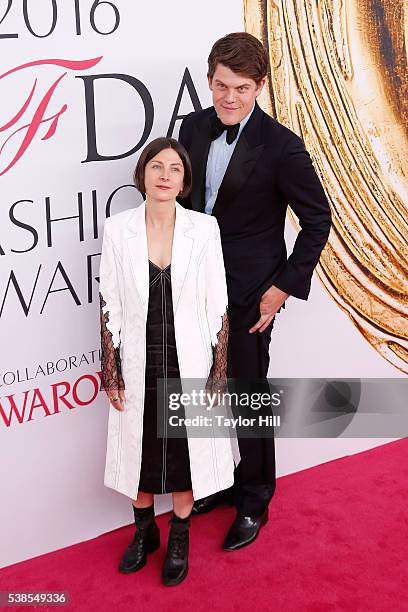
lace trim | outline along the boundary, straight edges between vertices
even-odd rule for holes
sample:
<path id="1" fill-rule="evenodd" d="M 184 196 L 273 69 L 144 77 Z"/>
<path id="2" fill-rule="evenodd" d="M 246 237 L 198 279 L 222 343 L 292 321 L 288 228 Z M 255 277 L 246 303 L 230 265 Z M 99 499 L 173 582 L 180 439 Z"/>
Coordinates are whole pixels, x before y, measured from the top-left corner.
<path id="1" fill-rule="evenodd" d="M 228 312 L 225 311 L 221 318 L 222 324 L 217 336 L 217 341 L 213 349 L 213 362 L 207 382 L 207 390 L 214 392 L 212 393 L 222 392 L 226 389 L 227 381 L 227 365 L 228 349 L 229 323 Z"/>
<path id="2" fill-rule="evenodd" d="M 119 332 L 116 333 L 117 341 L 115 346 L 114 335 L 109 325 L 109 312 L 105 301 L 100 292 L 100 313 L 101 335 L 101 357 L 102 385 L 106 392 L 113 389 L 120 390 L 124 390 L 125 388 L 122 372 L 121 364 Z"/>
<path id="3" fill-rule="evenodd" d="M 112 337 L 112 341 L 114 348 L 119 348 L 120 344 L 120 338 L 119 331 L 114 327 L 112 323 L 109 319 L 109 312 L 108 307 L 106 303 L 100 293 L 101 313 L 108 315 L 106 317 L 105 324 L 107 328 L 110 332 Z"/>

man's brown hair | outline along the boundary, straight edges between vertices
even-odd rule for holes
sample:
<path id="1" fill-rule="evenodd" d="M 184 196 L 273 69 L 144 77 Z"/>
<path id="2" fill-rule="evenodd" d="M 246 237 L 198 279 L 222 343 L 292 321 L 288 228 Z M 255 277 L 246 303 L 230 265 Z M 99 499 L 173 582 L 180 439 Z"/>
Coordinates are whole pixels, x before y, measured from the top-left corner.
<path id="1" fill-rule="evenodd" d="M 218 63 L 222 64 L 234 72 L 253 79 L 257 83 L 266 77 L 268 68 L 268 55 L 267 51 L 256 37 L 246 32 L 238 32 L 228 34 L 214 43 L 208 58 L 208 76 L 212 79 Z"/>
<path id="2" fill-rule="evenodd" d="M 178 154 L 182 162 L 184 169 L 183 190 L 179 197 L 185 197 L 190 193 L 192 185 L 192 174 L 191 163 L 187 152 L 183 145 L 173 138 L 159 137 L 149 143 L 143 150 L 138 160 L 134 174 L 134 182 L 136 187 L 141 193 L 145 194 L 145 187 L 144 178 L 146 165 L 159 153 L 165 149 L 171 148 Z"/>

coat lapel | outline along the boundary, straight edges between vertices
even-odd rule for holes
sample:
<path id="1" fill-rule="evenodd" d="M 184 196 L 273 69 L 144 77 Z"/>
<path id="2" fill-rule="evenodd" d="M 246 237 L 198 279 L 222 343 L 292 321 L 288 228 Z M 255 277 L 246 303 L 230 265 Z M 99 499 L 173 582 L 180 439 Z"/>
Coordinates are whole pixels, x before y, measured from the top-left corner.
<path id="1" fill-rule="evenodd" d="M 171 272 L 173 312 L 176 313 L 182 289 L 185 281 L 191 258 L 194 241 L 194 231 L 195 227 L 191 219 L 189 212 L 176 201 L 176 219 L 172 249 Z"/>
<path id="2" fill-rule="evenodd" d="M 147 312 L 149 296 L 149 271 L 147 239 L 145 217 L 146 205 L 144 201 L 135 211 L 128 223 L 128 229 L 129 235 L 126 242 L 127 254 L 130 263 L 133 276 L 143 307 Z M 176 219 L 173 240 L 171 262 L 171 273 L 172 289 L 173 311 L 176 312 L 180 296 L 186 277 L 191 257 L 194 240 L 194 225 L 187 210 L 186 210 L 176 201 Z"/>
<path id="3" fill-rule="evenodd" d="M 212 213 L 217 218 L 223 215 L 248 178 L 255 166 L 265 146 L 262 141 L 261 124 L 262 112 L 257 103 L 252 115 L 243 130 L 239 138 L 219 189 L 214 207 Z"/>
<path id="4" fill-rule="evenodd" d="M 141 302 L 143 307 L 147 310 L 149 293 L 149 270 L 147 241 L 145 219 L 145 211 L 146 205 L 144 201 L 141 205 L 136 208 L 128 223 L 129 236 L 127 239 L 127 255 L 130 262 L 132 273 Z"/>

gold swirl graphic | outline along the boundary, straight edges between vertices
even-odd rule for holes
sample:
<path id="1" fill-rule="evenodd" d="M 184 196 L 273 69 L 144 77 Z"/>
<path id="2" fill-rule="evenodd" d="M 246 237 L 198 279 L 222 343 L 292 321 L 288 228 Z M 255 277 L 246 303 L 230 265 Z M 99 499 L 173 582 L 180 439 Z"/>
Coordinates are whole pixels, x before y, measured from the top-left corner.
<path id="1" fill-rule="evenodd" d="M 407 47 L 408 9 L 404 0 L 305 0 L 244 0 L 246 30 L 259 38 L 269 50 L 271 69 L 260 102 L 264 109 L 302 137 L 324 186 L 332 207 L 333 225 L 329 241 L 323 252 L 317 272 L 328 292 L 372 346 L 396 368 L 408 373 L 407 272 L 408 254 L 407 241 L 408 145 L 407 140 L 408 92 Z"/>

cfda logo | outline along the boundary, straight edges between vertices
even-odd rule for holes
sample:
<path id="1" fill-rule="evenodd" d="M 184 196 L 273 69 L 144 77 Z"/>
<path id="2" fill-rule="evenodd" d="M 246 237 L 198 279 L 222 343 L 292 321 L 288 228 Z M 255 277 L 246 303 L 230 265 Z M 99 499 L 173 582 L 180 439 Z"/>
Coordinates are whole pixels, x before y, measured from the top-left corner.
<path id="1" fill-rule="evenodd" d="M 64 102 L 57 112 L 49 112 L 48 108 L 54 93 L 67 74 L 85 70 L 93 67 L 101 61 L 102 57 L 79 61 L 60 59 L 43 59 L 26 63 L 13 68 L 0 75 L 0 87 L 7 78 L 31 69 L 35 70 L 33 77 L 31 88 L 21 107 L 17 108 L 13 116 L 0 126 L 0 176 L 4 175 L 14 167 L 27 151 L 34 140 L 38 139 L 45 141 L 53 137 L 56 132 L 60 118 L 66 112 L 68 105 Z M 34 103 L 34 98 L 38 99 L 38 70 L 44 66 L 61 68 L 64 70 L 41 97 L 40 92 L 40 101 Z M 10 148 L 13 152 L 10 156 Z"/>
<path id="2" fill-rule="evenodd" d="M 155 112 L 152 96 L 147 86 L 133 75 L 120 73 L 74 75 L 76 79 L 81 79 L 84 88 L 87 156 L 80 163 L 99 162 L 117 160 L 133 155 L 145 144 L 152 130 Z M 78 61 L 59 59 L 46 59 L 30 62 L 16 67 L 0 75 L 0 86 L 2 90 L 2 81 L 26 70 L 36 68 L 37 72 L 33 77 L 30 91 L 26 93 L 26 99 L 20 108 L 2 125 L 0 120 L 0 177 L 11 170 L 23 156 L 35 139 L 47 140 L 53 137 L 56 132 L 61 116 L 67 111 L 68 105 L 63 103 L 57 112 L 48 111 L 48 108 L 56 90 L 67 74 L 92 68 L 102 60 L 102 56 L 91 59 Z M 104 85 L 106 81 L 125 84 L 129 92 L 140 100 L 143 110 L 137 121 L 142 128 L 142 134 L 134 134 L 136 142 L 127 150 L 114 154 L 101 154 L 98 148 L 98 141 L 104 125 L 97 125 L 95 83 L 99 82 L 99 100 L 103 99 Z M 196 112 L 202 108 L 199 98 L 188 67 L 185 67 L 181 80 L 173 109 L 168 109 L 170 118 L 166 135 L 172 137 L 176 122 L 182 119 L 186 115 L 179 113 L 184 92 L 188 93 L 193 108 Z M 57 67 L 65 69 L 52 84 L 38 103 L 38 70 L 39 66 Z M 119 110 L 115 105 L 115 114 Z"/>

